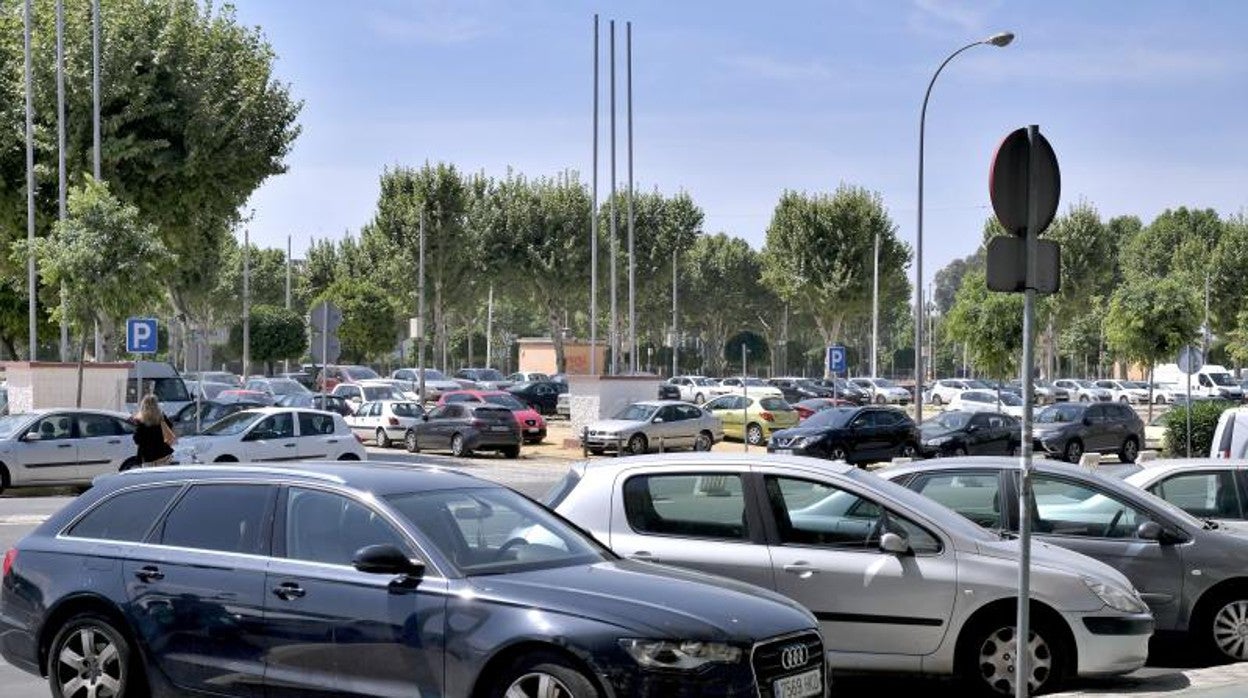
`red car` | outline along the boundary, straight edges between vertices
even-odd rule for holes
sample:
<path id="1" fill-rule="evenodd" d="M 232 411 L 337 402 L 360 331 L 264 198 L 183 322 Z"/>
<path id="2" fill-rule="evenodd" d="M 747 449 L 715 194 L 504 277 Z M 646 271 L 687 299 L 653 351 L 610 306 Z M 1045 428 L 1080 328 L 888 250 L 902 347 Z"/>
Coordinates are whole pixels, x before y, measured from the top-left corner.
<path id="1" fill-rule="evenodd" d="M 324 389 L 327 393 L 341 383 L 356 383 L 366 380 L 372 380 L 380 378 L 379 374 L 368 366 L 350 365 L 330 365 L 325 367 L 316 380 L 316 386 L 319 391 L 322 380 L 325 382 Z"/>
<path id="2" fill-rule="evenodd" d="M 528 444 L 542 443 L 547 434 L 547 426 L 542 416 L 532 408 L 522 402 L 510 393 L 499 391 L 465 390 L 448 392 L 440 398 L 438 405 L 454 403 L 486 403 L 504 407 L 511 410 L 521 429 L 524 442 Z"/>
<path id="3" fill-rule="evenodd" d="M 828 398 L 811 398 L 793 404 L 794 409 L 798 412 L 799 420 L 804 422 L 809 417 L 818 412 L 836 407 L 851 407 L 855 404 L 847 400 Z"/>

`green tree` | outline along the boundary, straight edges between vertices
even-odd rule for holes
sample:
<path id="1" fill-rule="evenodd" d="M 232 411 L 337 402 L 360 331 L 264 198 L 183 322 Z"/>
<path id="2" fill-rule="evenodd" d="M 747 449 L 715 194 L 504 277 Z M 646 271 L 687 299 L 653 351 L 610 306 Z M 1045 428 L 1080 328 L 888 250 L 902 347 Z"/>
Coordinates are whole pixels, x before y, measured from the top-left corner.
<path id="1" fill-rule="evenodd" d="M 729 336 L 746 327 L 753 299 L 758 290 L 761 267 L 759 256 L 746 241 L 721 232 L 715 235 L 699 236 L 680 258 L 678 307 L 682 314 L 682 334 L 688 335 L 691 328 L 701 332 L 707 371 L 714 375 L 724 371 L 724 348 Z"/>
<path id="2" fill-rule="evenodd" d="M 288 359 L 299 359 L 308 348 L 308 337 L 305 322 L 300 314 L 280 306 L 261 304 L 250 307 L 250 358 L 264 363 L 266 376 L 273 373 L 273 362 Z M 243 327 L 241 320 L 230 328 L 229 342 L 231 351 L 241 357 L 243 340 Z"/>
<path id="3" fill-rule="evenodd" d="M 1148 366 L 1150 378 L 1149 419 L 1152 411 L 1151 377 L 1153 368 L 1158 361 L 1172 356 L 1196 335 L 1200 319 L 1201 301 L 1193 287 L 1174 277 L 1157 279 L 1144 276 L 1131 276 L 1111 296 L 1105 320 L 1106 340 L 1111 349 L 1124 358 Z"/>
<path id="4" fill-rule="evenodd" d="M 762 260 L 762 280 L 794 309 L 812 318 L 825 344 L 841 340 L 843 325 L 847 319 L 870 312 L 872 289 L 872 259 L 875 236 L 880 239 L 880 280 L 882 297 L 903 297 L 909 295 L 905 271 L 910 258 L 909 248 L 897 238 L 896 227 L 889 217 L 878 194 L 856 187 L 841 185 L 833 195 L 821 194 L 810 195 L 789 191 L 782 195 L 767 231 Z"/>
<path id="5" fill-rule="evenodd" d="M 207 296 L 203 317 L 214 324 L 229 325 L 238 317 L 242 307 L 242 281 L 244 264 L 242 245 L 231 235 L 223 240 L 221 256 L 222 260 L 216 284 L 211 295 Z M 252 244 L 249 261 L 250 270 L 249 281 L 250 302 L 253 308 L 263 305 L 285 308 L 286 255 L 284 250 L 272 248 L 259 248 Z M 307 286 L 305 276 L 301 269 L 294 268 L 291 275 L 292 297 L 292 311 L 301 316 L 307 307 Z"/>
<path id="6" fill-rule="evenodd" d="M 246 202 L 266 178 L 286 171 L 283 161 L 299 131 L 295 121 L 301 105 L 273 75 L 274 52 L 258 28 L 240 25 L 231 7 L 189 0 L 103 0 L 101 111 L 102 174 L 116 198 L 135 207 L 172 255 L 156 271 L 179 313 L 187 313 L 215 284 L 222 238 L 230 235 Z M 25 226 L 24 157 L 22 119 L 23 52 L 22 3 L 5 3 L 0 10 L 0 105 L 9 128 L 0 129 L 0 232 L 0 244 L 9 244 Z M 65 14 L 67 163 L 72 183 L 79 183 L 91 168 L 91 69 L 90 13 L 85 6 L 72 5 Z M 36 0 L 34 49 L 35 91 L 37 163 L 56 162 L 55 70 L 54 1 Z M 39 171 L 39 226 L 47 231 L 56 213 L 55 173 L 45 164 Z"/>
<path id="7" fill-rule="evenodd" d="M 1248 260 L 1248 219 L 1242 213 L 1225 222 L 1225 232 L 1218 242 L 1208 268 L 1210 291 L 1210 330 L 1216 334 L 1226 334 L 1237 330 L 1248 331 L 1248 327 L 1241 322 L 1242 309 L 1248 307 L 1248 275 L 1244 271 L 1244 260 Z"/>
<path id="8" fill-rule="evenodd" d="M 342 350 L 341 360 L 345 362 L 364 362 L 388 353 L 396 346 L 399 329 L 398 313 L 390 297 L 376 284 L 358 277 L 347 277 L 335 281 L 314 303 L 323 300 L 331 301 L 343 311 L 343 322 L 338 332 Z"/>
<path id="9" fill-rule="evenodd" d="M 966 344 L 970 360 L 980 371 L 993 378 L 1004 379 L 1019 375 L 1022 346 L 1023 295 L 1016 293 L 1001 293 L 988 291 L 985 272 L 974 269 L 966 274 L 950 311 L 944 322 L 945 330 L 954 341 Z M 1041 298 L 1036 305 L 1043 306 L 1044 302 Z"/>
<path id="10" fill-rule="evenodd" d="M 1177 209 L 1168 209 L 1126 241 L 1121 253 L 1122 267 L 1132 275 L 1159 277 L 1177 272 L 1189 274 L 1203 285 L 1204 275 L 1216 247 L 1224 232 L 1224 225 L 1216 211 L 1209 209 L 1198 210 L 1181 207 Z"/>
<path id="11" fill-rule="evenodd" d="M 126 316 L 152 309 L 159 305 L 161 295 L 160 272 L 169 261 L 169 254 L 151 226 L 143 222 L 136 206 L 122 203 L 111 194 L 108 185 L 88 177 L 82 184 L 71 189 L 67 203 L 67 217 L 55 225 L 51 236 L 36 240 L 33 252 L 45 281 L 49 286 L 64 288 L 63 303 L 51 306 L 52 321 L 65 321 L 82 340 L 79 349 L 80 364 L 85 353 L 86 337 L 92 333 L 95 323 L 116 323 Z M 25 254 L 25 241 L 15 245 L 18 259 Z M 79 371 L 78 401 L 81 405 L 81 364 Z"/>

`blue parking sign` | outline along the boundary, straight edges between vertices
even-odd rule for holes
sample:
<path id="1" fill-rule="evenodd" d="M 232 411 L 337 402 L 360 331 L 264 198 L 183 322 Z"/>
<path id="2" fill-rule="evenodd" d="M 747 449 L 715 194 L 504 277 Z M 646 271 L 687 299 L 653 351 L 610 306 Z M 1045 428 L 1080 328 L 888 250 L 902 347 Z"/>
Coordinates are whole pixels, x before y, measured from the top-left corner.
<path id="1" fill-rule="evenodd" d="M 157 322 L 156 318 L 129 318 L 126 323 L 126 352 L 134 354 L 155 354 L 158 349 Z"/>
<path id="2" fill-rule="evenodd" d="M 837 374 L 845 373 L 847 370 L 847 355 L 846 348 L 842 345 L 833 345 L 826 348 L 826 359 L 827 369 L 830 373 Z"/>

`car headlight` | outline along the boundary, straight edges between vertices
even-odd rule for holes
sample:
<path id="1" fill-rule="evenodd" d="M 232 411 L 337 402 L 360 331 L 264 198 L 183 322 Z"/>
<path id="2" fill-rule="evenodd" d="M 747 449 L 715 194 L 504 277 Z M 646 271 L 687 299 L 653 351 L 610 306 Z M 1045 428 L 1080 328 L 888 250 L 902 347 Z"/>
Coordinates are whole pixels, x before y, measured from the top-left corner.
<path id="1" fill-rule="evenodd" d="M 636 639 L 620 639 L 619 644 L 642 667 L 656 669 L 694 670 L 710 663 L 738 663 L 742 656 L 742 650 L 738 647 L 718 642 L 680 641 Z"/>
<path id="2" fill-rule="evenodd" d="M 799 436 L 793 438 L 788 444 L 787 448 L 805 448 L 814 442 L 813 438 L 809 436 Z"/>
<path id="3" fill-rule="evenodd" d="M 944 436 L 946 437 L 937 437 L 923 441 L 925 445 L 935 447 L 943 446 L 951 441 L 952 437 Z"/>
<path id="4" fill-rule="evenodd" d="M 1115 610 L 1126 613 L 1144 613 L 1149 611 L 1148 607 L 1138 595 L 1138 593 L 1100 582 L 1084 577 L 1083 580 L 1088 588 L 1109 607 Z"/>

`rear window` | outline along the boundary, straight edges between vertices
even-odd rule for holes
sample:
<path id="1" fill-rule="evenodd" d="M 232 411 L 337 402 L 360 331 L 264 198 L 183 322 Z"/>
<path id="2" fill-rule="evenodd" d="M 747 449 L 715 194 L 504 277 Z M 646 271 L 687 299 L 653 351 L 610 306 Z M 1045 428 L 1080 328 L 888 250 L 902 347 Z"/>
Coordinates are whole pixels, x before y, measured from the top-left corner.
<path id="1" fill-rule="evenodd" d="M 424 413 L 423 409 L 415 403 L 402 402 L 400 403 L 393 403 L 391 407 L 392 411 L 396 416 L 403 417 L 419 417 Z"/>
<path id="2" fill-rule="evenodd" d="M 788 402 L 781 398 L 773 398 L 765 398 L 760 401 L 760 405 L 763 409 L 771 411 L 793 411 L 793 409 Z"/>
<path id="3" fill-rule="evenodd" d="M 261 554 L 267 551 L 267 538 L 262 531 L 275 488 L 267 485 L 195 485 L 183 496 L 169 513 L 160 528 L 159 542 L 164 545 L 194 549 L 232 553 Z"/>
<path id="4" fill-rule="evenodd" d="M 116 541 L 135 542 L 142 540 L 154 523 L 181 487 L 175 486 L 152 487 L 123 492 L 100 503 L 68 530 L 65 535 L 74 537 Z"/>
<path id="5" fill-rule="evenodd" d="M 487 422 L 498 423 L 514 423 L 515 419 L 511 411 L 500 407 L 478 407 L 473 410 L 473 417 Z"/>

